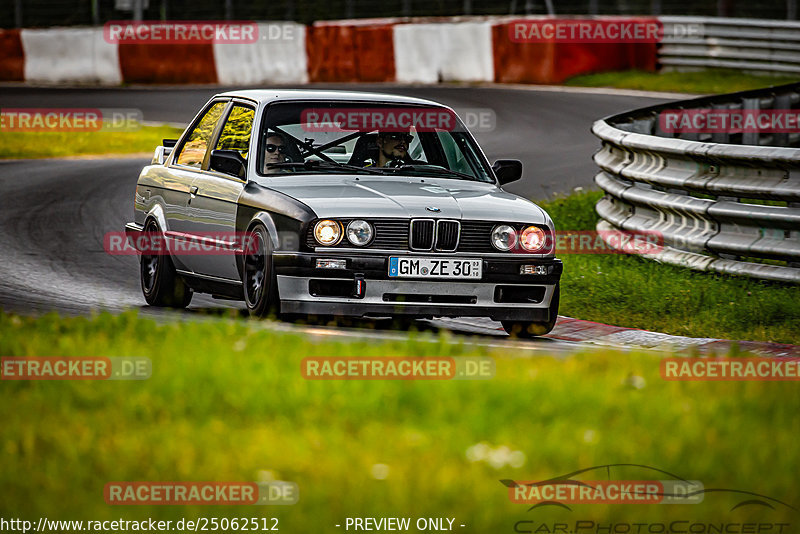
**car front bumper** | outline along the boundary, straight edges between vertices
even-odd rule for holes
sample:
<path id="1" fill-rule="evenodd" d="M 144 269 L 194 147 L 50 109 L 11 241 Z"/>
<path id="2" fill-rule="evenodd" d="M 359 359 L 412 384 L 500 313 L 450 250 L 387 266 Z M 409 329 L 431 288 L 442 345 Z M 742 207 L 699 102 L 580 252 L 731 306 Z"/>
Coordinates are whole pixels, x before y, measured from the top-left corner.
<path id="1" fill-rule="evenodd" d="M 389 278 L 388 273 L 388 258 L 397 254 L 274 253 L 273 257 L 282 313 L 353 316 L 488 317 L 494 320 L 508 320 L 545 322 L 550 319 L 551 301 L 562 272 L 561 261 L 553 258 L 515 258 L 511 259 L 483 258 L 483 274 L 481 280 L 470 280 L 407 278 Z M 337 259 L 346 261 L 346 269 L 325 269 L 316 267 L 316 259 Z M 519 275 L 521 265 L 545 266 L 547 274 L 533 275 Z M 451 257 L 480 257 L 480 255 L 447 255 Z"/>

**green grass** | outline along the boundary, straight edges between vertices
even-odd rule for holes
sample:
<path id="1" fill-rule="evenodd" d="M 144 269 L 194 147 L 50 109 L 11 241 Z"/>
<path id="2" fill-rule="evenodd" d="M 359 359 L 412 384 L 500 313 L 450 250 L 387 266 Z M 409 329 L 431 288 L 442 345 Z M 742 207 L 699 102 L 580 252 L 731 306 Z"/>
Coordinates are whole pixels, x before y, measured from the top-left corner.
<path id="1" fill-rule="evenodd" d="M 140 153 L 145 152 L 152 153 L 156 146 L 161 145 L 163 138 L 176 138 L 181 134 L 181 130 L 167 126 L 144 126 L 137 130 L 128 132 L 95 131 L 91 132 L 18 132 L 0 131 L 0 158 L 9 159 L 58 157 L 87 155 Z"/>
<path id="2" fill-rule="evenodd" d="M 362 340 L 339 343 L 302 334 L 277 333 L 245 321 L 179 322 L 157 325 L 130 312 L 119 316 L 102 315 L 92 318 L 62 318 L 52 315 L 36 319 L 0 314 L 0 355 L 141 356 L 152 359 L 152 378 L 135 382 L 0 382 L 2 412 L 0 517 L 67 519 L 169 519 L 201 517 L 279 517 L 282 532 L 334 532 L 347 516 L 455 517 L 465 532 L 512 532 L 517 520 L 663 521 L 668 520 L 797 520 L 785 509 L 730 509 L 741 500 L 713 493 L 700 505 L 574 505 L 572 514 L 562 510 L 526 512 L 528 505 L 510 503 L 500 479 L 541 480 L 589 466 L 616 463 L 646 464 L 704 483 L 706 488 L 732 488 L 764 494 L 798 506 L 796 438 L 800 433 L 800 389 L 791 382 L 668 382 L 660 379 L 658 355 L 603 351 L 556 358 L 541 354 L 525 358 L 519 351 L 468 347 L 452 336 L 413 335 L 401 341 Z M 300 488 L 300 503 L 287 507 L 107 506 L 103 499 L 103 485 L 110 481 L 251 481 L 267 476 L 296 482 Z M 307 381 L 300 377 L 300 362 L 305 356 L 493 356 L 498 376 L 488 381 Z M 503 447 L 524 453 L 524 464 L 513 467 L 502 461 Z M 471 447 L 483 443 L 495 451 L 493 457 L 467 457 Z M 641 471 L 614 470 L 611 478 L 641 478 Z M 372 475 L 375 464 L 388 465 L 388 476 L 381 481 Z"/>
<path id="3" fill-rule="evenodd" d="M 565 85 L 573 86 L 606 87 L 652 91 L 680 92 L 702 94 L 728 93 L 790 83 L 799 81 L 797 77 L 746 74 L 740 71 L 723 69 L 690 72 L 673 72 L 655 73 L 635 70 L 584 75 L 573 77 L 566 81 Z"/>
<path id="4" fill-rule="evenodd" d="M 697 271 L 658 263 L 631 255 L 570 254 L 560 256 L 564 264 L 560 309 L 561 314 L 577 318 L 686 336 L 768 341 L 800 344 L 800 290 L 797 286 Z M 585 191 L 539 203 L 552 217 L 558 230 L 593 230 L 598 219 L 593 207 L 603 192 Z"/>

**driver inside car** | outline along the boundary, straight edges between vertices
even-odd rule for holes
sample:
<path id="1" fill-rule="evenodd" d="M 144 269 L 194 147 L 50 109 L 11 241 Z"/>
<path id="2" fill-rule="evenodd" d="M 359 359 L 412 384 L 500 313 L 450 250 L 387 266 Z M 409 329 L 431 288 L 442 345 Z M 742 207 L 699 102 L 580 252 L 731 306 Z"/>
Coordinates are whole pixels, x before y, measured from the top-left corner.
<path id="1" fill-rule="evenodd" d="M 395 132 L 380 131 L 377 136 L 376 141 L 378 148 L 378 161 L 374 163 L 374 166 L 381 167 L 396 166 L 413 163 L 412 159 L 408 153 L 409 146 L 414 137 L 409 131 Z"/>
<path id="2" fill-rule="evenodd" d="M 275 134 L 270 134 L 266 139 L 264 153 L 264 172 L 274 172 L 278 169 L 268 167 L 268 164 L 275 163 L 281 163 L 287 161 L 287 158 L 285 152 L 287 148 L 282 136 Z"/>
<path id="3" fill-rule="evenodd" d="M 269 167 L 269 164 L 288 162 L 292 160 L 288 153 L 290 149 L 290 145 L 285 142 L 284 136 L 277 133 L 270 133 L 266 139 L 264 146 L 264 165 L 263 172 L 266 174 L 288 172 L 288 169 L 277 167 Z"/>

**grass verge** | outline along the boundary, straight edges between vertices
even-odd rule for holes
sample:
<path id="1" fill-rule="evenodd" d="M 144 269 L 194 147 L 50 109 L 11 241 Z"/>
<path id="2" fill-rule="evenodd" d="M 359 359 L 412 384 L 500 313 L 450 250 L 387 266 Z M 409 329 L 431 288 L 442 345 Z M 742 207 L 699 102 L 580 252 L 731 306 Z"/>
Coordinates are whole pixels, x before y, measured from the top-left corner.
<path id="1" fill-rule="evenodd" d="M 247 321 L 178 322 L 160 325 L 130 313 L 89 318 L 63 318 L 53 315 L 36 319 L 0 314 L 0 355 L 143 356 L 152 360 L 152 377 L 144 381 L 0 382 L 3 427 L 0 516 L 30 519 L 169 519 L 205 517 L 278 517 L 281 532 L 334 532 L 346 517 L 454 517 L 466 532 L 514 532 L 516 521 L 652 522 L 688 519 L 695 521 L 797 521 L 796 511 L 751 506 L 732 510 L 742 497 L 710 493 L 702 504 L 687 506 L 640 505 L 571 505 L 572 513 L 554 507 L 527 513 L 528 505 L 511 503 L 499 479 L 542 480 L 589 466 L 616 463 L 645 464 L 705 483 L 705 488 L 730 488 L 764 494 L 796 505 L 800 455 L 792 454 L 800 428 L 800 393 L 795 382 L 670 382 L 660 379 L 658 355 L 602 351 L 559 359 L 546 356 L 521 357 L 518 352 L 465 346 L 450 336 L 411 335 L 403 341 L 333 341 L 301 334 L 272 332 Z M 286 507 L 108 506 L 103 499 L 103 486 L 110 481 L 250 481 L 272 477 L 300 484 L 300 503 Z M 490 356 L 496 360 L 496 378 L 482 381 L 309 381 L 301 378 L 300 363 L 305 356 Z M 636 479 L 642 472 L 614 470 L 610 478 Z"/>
<path id="2" fill-rule="evenodd" d="M 127 132 L 113 131 L 61 132 L 20 132 L 0 131 L 0 158 L 5 159 L 38 158 L 109 154 L 122 154 L 151 152 L 166 138 L 177 138 L 183 131 L 169 126 L 144 126 L 137 130 Z"/>
<path id="3" fill-rule="evenodd" d="M 655 73 L 635 70 L 584 75 L 573 77 L 566 81 L 566 86 L 608 87 L 652 91 L 679 92 L 702 94 L 711 94 L 728 93 L 796 82 L 796 77 L 745 74 L 740 71 L 723 69 L 715 69 L 692 72 L 673 72 Z"/>
<path id="4" fill-rule="evenodd" d="M 699 272 L 654 262 L 632 255 L 568 254 L 559 256 L 564 263 L 560 309 L 561 314 L 583 319 L 680 335 L 800 344 L 800 300 L 796 286 L 712 273 Z M 598 217 L 593 207 L 603 193 L 598 191 L 584 191 L 538 203 L 552 216 L 558 230 L 594 230 Z"/>

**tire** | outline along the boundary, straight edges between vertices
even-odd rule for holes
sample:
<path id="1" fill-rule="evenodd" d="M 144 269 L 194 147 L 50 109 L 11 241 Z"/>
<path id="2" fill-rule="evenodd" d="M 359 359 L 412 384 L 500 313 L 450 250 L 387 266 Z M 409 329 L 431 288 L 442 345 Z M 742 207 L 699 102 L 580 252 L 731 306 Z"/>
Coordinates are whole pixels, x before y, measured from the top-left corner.
<path id="1" fill-rule="evenodd" d="M 533 338 L 538 336 L 542 336 L 552 331 L 557 321 L 560 296 L 560 286 L 556 285 L 549 309 L 549 320 L 546 322 L 532 322 L 502 321 L 503 327 L 508 334 L 513 337 L 526 338 Z"/>
<path id="2" fill-rule="evenodd" d="M 140 258 L 140 277 L 142 292 L 147 303 L 152 306 L 160 307 L 183 308 L 187 307 L 192 299 L 193 293 L 181 277 L 177 275 L 169 253 L 149 255 L 143 253 Z M 162 234 L 155 220 L 149 219 L 145 225 L 145 233 Z"/>
<path id="3" fill-rule="evenodd" d="M 253 250 L 245 254 L 242 264 L 242 271 L 243 290 L 246 306 L 251 316 L 262 317 L 277 313 L 279 306 L 279 300 L 277 290 L 277 281 L 273 266 L 271 245 L 269 236 L 265 226 L 256 223 L 247 233 L 252 236 L 251 246 Z"/>

